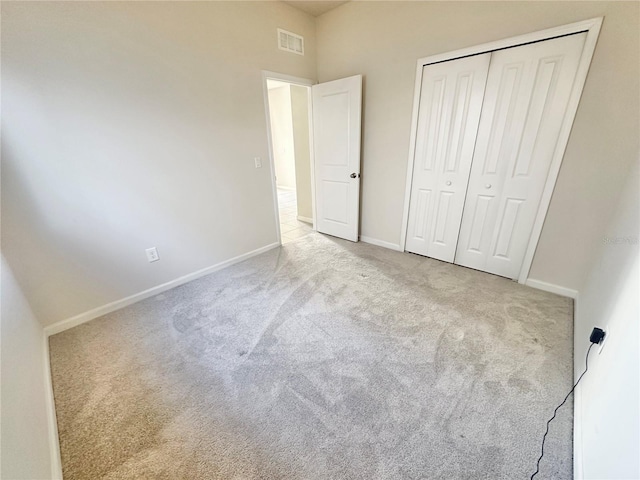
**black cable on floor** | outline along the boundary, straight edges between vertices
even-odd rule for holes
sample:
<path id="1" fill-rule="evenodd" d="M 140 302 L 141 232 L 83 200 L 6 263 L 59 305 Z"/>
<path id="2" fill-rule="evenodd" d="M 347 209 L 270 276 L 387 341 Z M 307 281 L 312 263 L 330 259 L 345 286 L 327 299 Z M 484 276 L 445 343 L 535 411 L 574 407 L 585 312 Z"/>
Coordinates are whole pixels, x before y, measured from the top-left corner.
<path id="1" fill-rule="evenodd" d="M 547 434 L 549 433 L 549 427 L 552 420 L 554 420 L 559 409 L 564 405 L 571 394 L 572 394 L 582 378 L 586 373 L 588 369 L 588 360 L 591 349 L 596 343 L 591 343 L 587 351 L 585 363 L 586 363 L 584 372 L 580 376 L 560 405 L 555 408 L 553 415 L 547 422 L 546 426 L 546 430 L 542 440 L 541 454 L 537 461 L 536 471 L 531 475 L 530 480 L 532 480 L 539 472 L 540 462 L 544 455 L 544 446 Z"/>

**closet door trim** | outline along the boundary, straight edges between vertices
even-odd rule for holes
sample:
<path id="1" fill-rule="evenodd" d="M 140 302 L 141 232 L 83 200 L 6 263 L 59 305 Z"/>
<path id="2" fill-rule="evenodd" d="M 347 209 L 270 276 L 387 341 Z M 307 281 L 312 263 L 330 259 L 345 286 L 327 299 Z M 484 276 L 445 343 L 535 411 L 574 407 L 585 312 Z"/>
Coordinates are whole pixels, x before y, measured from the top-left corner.
<path id="1" fill-rule="evenodd" d="M 551 165 L 521 269 L 517 281 L 523 284 L 527 281 L 535 252 L 562 161 L 594 51 L 604 16 L 592 19 L 509 38 L 454 51 L 422 58 L 417 61 L 408 163 L 401 237 L 400 245 L 404 251 L 406 246 L 410 199 L 416 146 L 418 117 L 423 67 L 427 65 L 522 45 L 586 31 L 587 35 L 580 59 L 578 68 L 556 147 L 553 154 Z"/>

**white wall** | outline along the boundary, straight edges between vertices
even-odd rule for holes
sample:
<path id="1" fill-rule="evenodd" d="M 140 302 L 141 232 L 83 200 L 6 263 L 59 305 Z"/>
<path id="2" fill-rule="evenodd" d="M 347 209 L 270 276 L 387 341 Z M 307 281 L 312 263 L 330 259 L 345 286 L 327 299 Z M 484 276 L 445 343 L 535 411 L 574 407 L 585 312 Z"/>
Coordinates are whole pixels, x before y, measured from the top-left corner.
<path id="1" fill-rule="evenodd" d="M 400 242 L 416 63 L 419 58 L 599 16 L 606 16 L 553 197 L 530 273 L 531 278 L 576 290 L 580 287 L 627 172 L 638 152 L 640 123 L 640 4 L 636 2 L 383 2 L 349 2 L 319 17 L 317 24 L 318 58 L 318 80 L 322 82 L 357 74 L 364 74 L 364 91 L 361 235 L 396 244 Z"/>
<path id="2" fill-rule="evenodd" d="M 24 296 L 3 256 L 1 262 L 1 325 L 0 329 L 1 347 L 0 357 L 2 386 L 1 393 L 1 417 L 0 456 L 1 460 L 0 477 L 7 479 L 43 479 L 52 478 L 52 465 L 48 440 L 49 440 L 47 409 L 45 399 L 48 394 L 45 382 L 45 357 L 43 328 L 33 314 Z"/>
<path id="3" fill-rule="evenodd" d="M 290 89 L 291 93 L 291 101 L 295 158 L 297 206 L 298 215 L 311 220 L 313 216 L 312 209 L 311 174 L 309 115 L 309 98 L 310 92 L 309 88 L 296 85 L 291 85 Z"/>
<path id="4" fill-rule="evenodd" d="M 597 479 L 640 479 L 640 411 L 639 294 L 640 178 L 637 163 L 628 179 L 619 202 L 611 212 L 611 220 L 600 239 L 600 248 L 590 263 L 590 269 L 577 303 L 575 322 L 574 370 L 576 377 L 584 370 L 589 335 L 593 327 L 603 328 L 607 333 L 601 354 L 594 346 L 590 355 L 589 370 L 576 390 L 575 415 L 575 447 L 576 478 Z"/>
<path id="5" fill-rule="evenodd" d="M 35 314 L 46 326 L 278 241 L 273 208 L 269 168 L 255 169 L 253 157 L 269 158 L 263 96 L 262 69 L 312 79 L 316 78 L 315 18 L 280 2 L 2 2 L 2 249 Z M 305 36 L 305 57 L 278 50 L 276 30 L 280 27 Z M 157 246 L 161 261 L 149 264 L 145 257 L 145 248 Z"/>
<path id="6" fill-rule="evenodd" d="M 290 86 L 288 85 L 268 89 L 268 93 L 272 141 L 276 180 L 277 186 L 287 189 L 294 190 L 296 185 L 295 155 L 292 116 Z"/>

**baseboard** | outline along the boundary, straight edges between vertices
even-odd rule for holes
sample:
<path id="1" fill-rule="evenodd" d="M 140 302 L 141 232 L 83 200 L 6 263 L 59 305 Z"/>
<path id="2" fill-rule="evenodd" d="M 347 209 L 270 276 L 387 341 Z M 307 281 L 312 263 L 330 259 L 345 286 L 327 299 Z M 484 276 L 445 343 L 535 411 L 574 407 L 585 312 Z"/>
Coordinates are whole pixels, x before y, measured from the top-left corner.
<path id="1" fill-rule="evenodd" d="M 365 236 L 360 236 L 360 241 L 370 244 L 386 248 L 393 250 L 402 252 L 404 251 L 400 245 L 392 243 Z"/>
<path id="2" fill-rule="evenodd" d="M 573 435 L 573 463 L 574 479 L 579 480 L 584 479 L 582 447 L 582 406 L 581 385 L 574 390 Z M 580 313 L 580 309 L 579 292 L 574 299 L 574 307 L 573 311 L 574 317 L 574 333 L 577 325 Z M 574 362 L 574 383 L 577 379 L 577 374 Z M 574 334 L 574 343 L 573 348 L 576 352 L 576 340 Z"/>
<path id="3" fill-rule="evenodd" d="M 578 295 L 578 291 L 568 288 L 549 283 L 543 281 L 532 279 L 528 279 L 525 281 L 525 285 L 541 290 L 552 293 L 569 298 L 576 299 Z"/>
<path id="4" fill-rule="evenodd" d="M 313 224 L 313 219 L 311 218 L 306 217 L 302 216 L 297 216 L 297 220 L 310 224 Z"/>
<path id="5" fill-rule="evenodd" d="M 44 332 L 43 337 L 43 346 L 45 382 L 45 399 L 47 415 L 48 429 L 48 439 L 50 452 L 51 470 L 51 478 L 54 480 L 63 480 L 57 421 L 51 374 L 48 336 Z"/>
<path id="6" fill-rule="evenodd" d="M 582 422 L 581 390 L 577 389 L 574 392 L 574 406 L 573 425 L 574 429 L 573 434 L 573 460 L 574 480 L 580 480 L 584 478 L 582 452 L 582 430 L 581 426 Z"/>
<path id="7" fill-rule="evenodd" d="M 44 331 L 47 337 L 61 332 L 104 315 L 120 309 L 137 302 L 161 293 L 170 289 L 245 260 L 280 246 L 279 241 L 238 256 L 192 273 L 180 277 L 165 283 L 124 298 L 115 301 L 45 327 Z"/>
<path id="8" fill-rule="evenodd" d="M 296 188 L 294 187 L 284 186 L 280 185 L 276 185 L 277 189 L 281 190 L 290 191 L 296 191 Z"/>

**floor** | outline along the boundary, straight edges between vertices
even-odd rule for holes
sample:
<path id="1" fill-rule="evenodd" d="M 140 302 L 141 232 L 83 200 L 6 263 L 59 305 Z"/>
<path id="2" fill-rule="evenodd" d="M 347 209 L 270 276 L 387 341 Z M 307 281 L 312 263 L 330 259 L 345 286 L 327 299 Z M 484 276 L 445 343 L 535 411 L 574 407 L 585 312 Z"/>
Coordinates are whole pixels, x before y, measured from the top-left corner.
<path id="1" fill-rule="evenodd" d="M 297 206 L 296 191 L 278 188 L 278 201 L 280 216 L 280 226 L 282 243 L 284 244 L 305 236 L 313 231 L 311 224 L 297 220 Z"/>
<path id="2" fill-rule="evenodd" d="M 534 471 L 547 418 L 572 385 L 572 301 L 498 277 L 411 254 L 336 239 L 313 232 L 273 250 L 51 337 L 50 342 L 51 367 L 64 475 L 66 479 L 129 478 L 180 479 L 525 479 Z M 570 401 L 552 424 L 538 479 L 572 479 L 572 405 Z"/>

